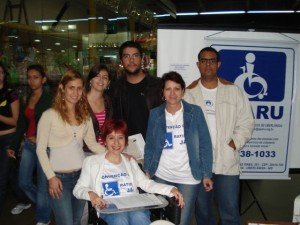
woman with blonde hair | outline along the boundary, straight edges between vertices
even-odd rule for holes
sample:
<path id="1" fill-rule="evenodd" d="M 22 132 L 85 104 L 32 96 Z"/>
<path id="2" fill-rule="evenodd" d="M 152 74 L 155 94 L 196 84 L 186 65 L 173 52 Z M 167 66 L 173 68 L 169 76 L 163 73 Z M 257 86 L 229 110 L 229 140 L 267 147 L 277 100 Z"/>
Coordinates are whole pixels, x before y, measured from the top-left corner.
<path id="1" fill-rule="evenodd" d="M 91 119 L 90 119 L 86 97 L 84 93 L 84 84 L 83 79 L 79 72 L 69 69 L 62 78 L 59 84 L 52 108 L 44 112 L 38 124 L 37 141 L 37 154 L 43 170 L 47 177 L 49 186 L 49 193 L 51 197 L 51 205 L 54 213 L 55 219 L 57 225 L 79 225 L 83 210 L 85 201 L 76 199 L 72 194 L 73 189 L 79 177 L 84 158 L 83 145 L 83 140 L 90 150 L 97 153 L 104 151 L 104 148 L 96 142 L 95 136 Z M 49 158 L 46 150 L 49 149 Z"/>

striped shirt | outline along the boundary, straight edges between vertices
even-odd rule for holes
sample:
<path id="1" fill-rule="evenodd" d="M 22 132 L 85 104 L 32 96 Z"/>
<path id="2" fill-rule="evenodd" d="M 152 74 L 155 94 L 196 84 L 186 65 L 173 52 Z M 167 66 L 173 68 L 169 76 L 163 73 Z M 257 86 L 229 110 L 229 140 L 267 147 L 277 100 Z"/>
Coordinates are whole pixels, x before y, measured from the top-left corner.
<path id="1" fill-rule="evenodd" d="M 103 111 L 98 113 L 94 113 L 97 120 L 99 124 L 99 128 L 100 130 L 103 125 L 106 117 L 106 113 L 105 110 Z M 98 142 L 102 145 L 104 145 L 104 143 L 102 139 L 101 138 L 100 136 L 98 139 Z"/>

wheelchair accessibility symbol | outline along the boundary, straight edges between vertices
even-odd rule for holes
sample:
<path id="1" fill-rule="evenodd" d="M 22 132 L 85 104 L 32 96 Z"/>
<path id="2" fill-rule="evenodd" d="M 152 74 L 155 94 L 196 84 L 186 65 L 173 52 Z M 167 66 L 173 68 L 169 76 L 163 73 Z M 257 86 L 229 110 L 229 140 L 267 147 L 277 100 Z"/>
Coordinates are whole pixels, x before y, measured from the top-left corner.
<path id="1" fill-rule="evenodd" d="M 251 99 L 257 97 L 262 100 L 264 97 L 268 95 L 267 90 L 268 92 L 268 85 L 265 79 L 259 75 L 253 72 L 255 67 L 254 63 L 256 58 L 254 54 L 252 53 L 247 53 L 245 57 L 246 62 L 245 66 L 239 67 L 242 69 L 243 73 L 239 75 L 238 76 L 235 80 L 234 83 L 243 89 L 247 94 L 249 99 Z M 258 85 L 258 89 L 257 87 L 255 88 L 254 93 L 250 93 L 244 88 L 245 82 L 248 82 L 248 86 L 251 88 L 255 84 L 256 87 Z"/>
<path id="2" fill-rule="evenodd" d="M 173 147 L 173 137 L 172 132 L 167 132 L 165 135 L 165 142 L 164 149 L 172 149 Z"/>

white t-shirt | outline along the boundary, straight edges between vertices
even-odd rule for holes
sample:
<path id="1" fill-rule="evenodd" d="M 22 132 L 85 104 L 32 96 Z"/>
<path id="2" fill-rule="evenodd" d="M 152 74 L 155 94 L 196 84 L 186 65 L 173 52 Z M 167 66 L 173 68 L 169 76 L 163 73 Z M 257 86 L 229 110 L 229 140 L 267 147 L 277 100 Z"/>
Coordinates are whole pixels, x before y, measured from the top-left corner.
<path id="1" fill-rule="evenodd" d="M 183 116 L 183 106 L 182 108 L 173 115 L 165 111 L 166 115 L 166 124 L 167 130 L 166 136 L 165 145 L 161 155 L 157 171 L 156 170 L 155 176 L 167 181 L 184 184 L 197 184 L 201 182 L 199 180 L 195 180 L 193 176 L 192 176 L 187 149 L 185 141 L 184 131 Z"/>
<path id="2" fill-rule="evenodd" d="M 102 195 L 104 199 L 107 198 L 124 196 L 132 194 L 136 194 L 135 193 L 132 180 L 129 175 L 126 169 L 126 167 L 123 161 L 122 162 L 118 164 L 114 164 L 105 159 L 104 163 L 104 167 L 103 171 L 101 175 L 101 181 L 97 181 L 102 187 Z"/>
<path id="3" fill-rule="evenodd" d="M 216 101 L 217 87 L 213 89 L 208 89 L 203 86 L 201 82 L 200 81 L 200 85 L 202 93 L 204 100 L 205 110 L 207 117 L 207 122 L 210 132 L 213 149 L 213 156 L 215 156 L 216 134 L 217 132 L 216 129 L 216 112 L 215 105 Z M 215 157 L 213 157 L 213 171 L 214 173 L 215 163 Z"/>

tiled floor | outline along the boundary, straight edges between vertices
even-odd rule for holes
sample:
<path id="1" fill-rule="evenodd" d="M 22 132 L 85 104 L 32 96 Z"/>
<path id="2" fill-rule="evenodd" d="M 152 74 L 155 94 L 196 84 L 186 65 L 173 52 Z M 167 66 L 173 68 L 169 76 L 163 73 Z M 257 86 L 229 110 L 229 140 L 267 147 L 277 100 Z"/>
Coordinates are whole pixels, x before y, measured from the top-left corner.
<path id="1" fill-rule="evenodd" d="M 249 184 L 261 206 L 266 216 L 269 220 L 282 221 L 291 221 L 293 213 L 293 203 L 296 196 L 300 194 L 300 174 L 291 175 L 291 180 L 268 180 L 260 181 L 254 180 L 248 181 Z M 34 206 L 26 210 L 19 215 L 13 215 L 9 212 L 15 205 L 16 203 L 12 196 L 9 195 L 6 203 L 5 210 L 0 218 L 0 225 L 35 225 L 34 214 Z M 260 220 L 264 219 L 257 205 L 258 204 L 254 204 L 241 216 L 241 224 L 244 225 L 246 221 L 251 219 Z M 242 211 L 246 209 L 253 200 L 251 195 L 246 185 L 243 185 L 241 207 L 242 207 Z M 191 223 L 191 225 L 195 224 L 194 219 Z"/>

